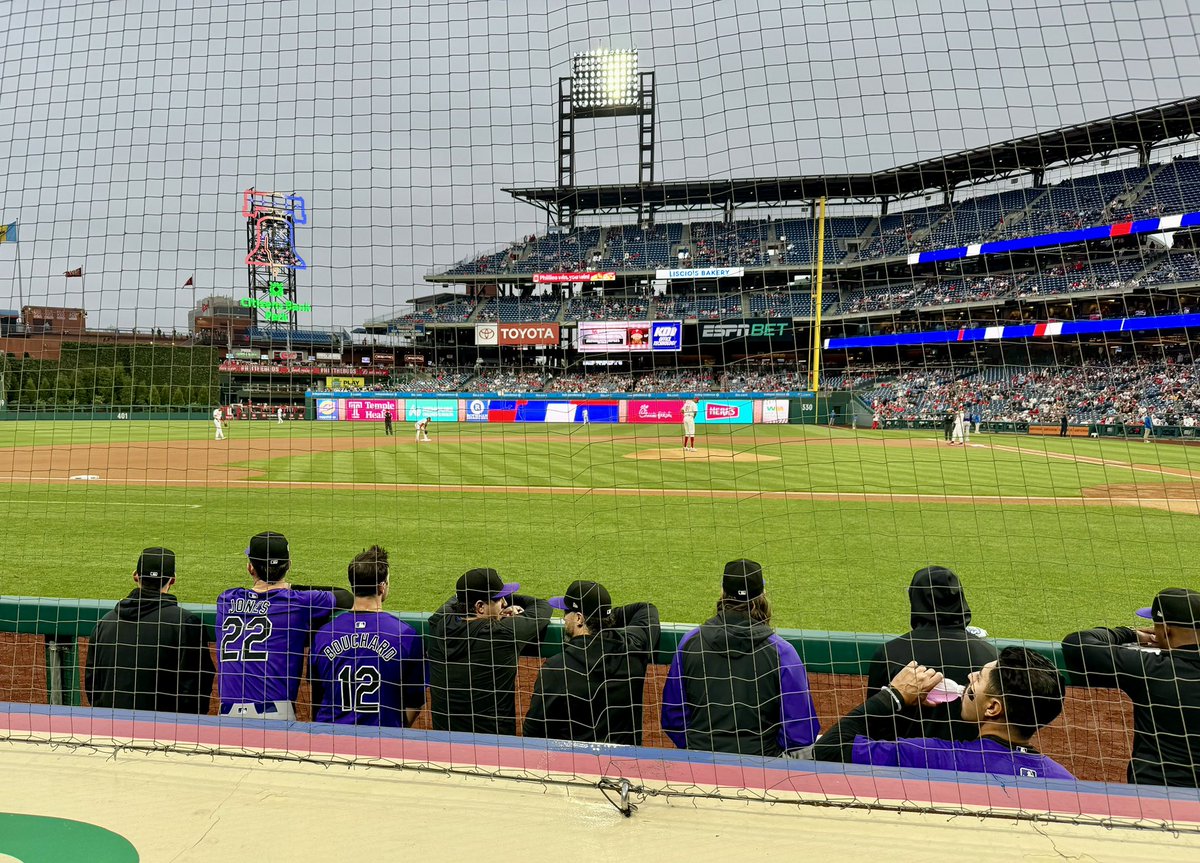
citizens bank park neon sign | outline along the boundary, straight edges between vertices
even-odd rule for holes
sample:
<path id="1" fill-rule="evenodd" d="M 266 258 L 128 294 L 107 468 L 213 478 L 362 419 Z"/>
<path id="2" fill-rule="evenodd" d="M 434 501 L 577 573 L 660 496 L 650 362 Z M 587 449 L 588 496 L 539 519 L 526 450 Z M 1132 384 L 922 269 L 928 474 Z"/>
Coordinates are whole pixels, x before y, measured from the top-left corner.
<path id="1" fill-rule="evenodd" d="M 297 271 L 307 269 L 307 264 L 296 249 L 295 224 L 307 224 L 307 209 L 303 198 L 295 195 L 279 195 L 250 189 L 243 193 L 242 215 L 250 222 L 253 245 L 245 258 L 246 266 L 253 268 L 269 268 L 272 279 L 267 284 L 268 298 L 248 297 L 240 299 L 240 306 L 258 310 L 266 321 L 287 322 L 291 313 L 312 312 L 311 304 L 295 302 L 287 297 L 287 286 L 279 277 L 284 270 Z"/>

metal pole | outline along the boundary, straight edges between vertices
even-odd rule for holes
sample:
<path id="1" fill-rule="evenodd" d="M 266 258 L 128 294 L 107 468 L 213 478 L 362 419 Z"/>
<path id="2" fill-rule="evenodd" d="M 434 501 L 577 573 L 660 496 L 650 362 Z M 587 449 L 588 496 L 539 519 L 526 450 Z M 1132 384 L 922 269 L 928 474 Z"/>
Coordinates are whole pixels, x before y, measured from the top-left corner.
<path id="1" fill-rule="evenodd" d="M 815 302 L 815 316 L 812 343 L 811 383 L 810 387 L 813 392 L 819 391 L 819 384 L 821 345 L 821 330 L 823 295 L 823 274 L 826 197 L 821 197 L 819 202 L 817 244 Z"/>

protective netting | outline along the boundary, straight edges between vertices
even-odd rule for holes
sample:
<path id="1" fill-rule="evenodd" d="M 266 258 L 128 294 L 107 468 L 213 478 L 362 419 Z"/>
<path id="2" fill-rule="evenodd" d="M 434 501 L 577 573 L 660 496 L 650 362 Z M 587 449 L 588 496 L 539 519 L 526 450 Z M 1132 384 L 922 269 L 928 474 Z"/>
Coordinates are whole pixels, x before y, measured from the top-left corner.
<path id="1" fill-rule="evenodd" d="M 221 4 L 160 10 L 107 2 L 2 9 L 0 270 L 11 311 L 0 311 L 0 535 L 7 564 L 0 607 L 2 737 L 408 766 L 599 786 L 625 803 L 638 794 L 704 795 L 1193 827 L 1200 815 L 1200 595 L 1188 591 L 1197 554 L 1200 278 L 1195 242 L 1200 206 L 1195 17 L 1184 0 L 1042 4 L 769 3 L 352 5 L 331 13 L 310 2 Z"/>

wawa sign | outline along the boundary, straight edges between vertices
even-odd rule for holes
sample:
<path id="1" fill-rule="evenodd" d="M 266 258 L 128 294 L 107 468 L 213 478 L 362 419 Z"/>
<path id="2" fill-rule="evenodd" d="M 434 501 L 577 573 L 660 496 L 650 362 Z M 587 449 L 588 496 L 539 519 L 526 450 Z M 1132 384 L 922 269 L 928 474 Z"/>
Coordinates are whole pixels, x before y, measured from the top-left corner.
<path id="1" fill-rule="evenodd" d="M 558 323 L 532 323 L 528 324 L 496 323 L 476 324 L 475 331 L 475 345 L 480 346 L 554 346 L 560 344 L 560 327 Z"/>

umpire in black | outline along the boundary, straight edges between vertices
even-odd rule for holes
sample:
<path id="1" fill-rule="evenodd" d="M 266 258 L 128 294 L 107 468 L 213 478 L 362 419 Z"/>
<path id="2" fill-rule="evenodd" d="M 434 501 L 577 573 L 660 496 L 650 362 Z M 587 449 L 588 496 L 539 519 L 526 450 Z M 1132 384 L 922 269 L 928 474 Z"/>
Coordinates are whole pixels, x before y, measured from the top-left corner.
<path id="1" fill-rule="evenodd" d="M 208 713 L 215 675 L 206 628 L 198 616 L 181 608 L 176 597 L 168 592 L 175 581 L 176 565 L 175 553 L 165 547 L 146 548 L 139 557 L 133 577 L 138 586 L 96 625 L 89 642 L 84 682 L 90 705 L 99 708 L 120 708 L 196 714 Z"/>
<path id="2" fill-rule="evenodd" d="M 536 653 L 553 613 L 545 600 L 518 594 L 519 583 L 505 583 L 494 568 L 476 568 L 464 573 L 456 583 L 455 595 L 430 617 L 424 642 L 429 669 L 431 718 L 435 730 L 516 735 L 515 685 L 519 658 L 523 653 Z"/>
<path id="3" fill-rule="evenodd" d="M 524 737 L 542 737 L 587 742 L 638 745 L 642 744 L 643 693 L 648 664 L 652 662 L 658 644 L 660 628 L 658 609 L 651 603 L 637 603 L 614 609 L 610 595 L 602 585 L 591 581 L 573 581 L 562 596 L 549 599 L 550 606 L 563 611 L 563 652 L 547 660 L 539 674 L 523 728 Z"/>
<path id="4" fill-rule="evenodd" d="M 1141 609 L 1136 614 L 1153 621 L 1153 628 L 1098 628 L 1069 634 L 1063 641 L 1064 657 L 1074 683 L 1100 687 L 1117 687 L 1132 699 L 1134 710 L 1134 738 L 1127 779 L 1132 783 L 1200 788 L 1200 592 L 1174 587 L 1160 592 L 1149 608 Z"/>

